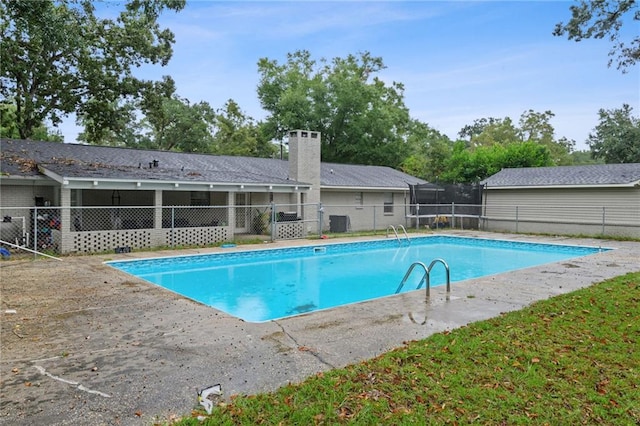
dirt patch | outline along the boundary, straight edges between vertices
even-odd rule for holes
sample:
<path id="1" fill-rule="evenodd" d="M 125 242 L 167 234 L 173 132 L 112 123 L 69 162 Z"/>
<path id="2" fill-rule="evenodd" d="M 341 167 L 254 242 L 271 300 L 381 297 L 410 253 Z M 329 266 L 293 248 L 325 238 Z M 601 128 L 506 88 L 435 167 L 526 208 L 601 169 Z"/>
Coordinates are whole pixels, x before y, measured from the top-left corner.
<path id="1" fill-rule="evenodd" d="M 343 325 L 345 321 L 328 321 L 330 322 L 325 322 L 318 324 L 316 324 L 306 327 L 306 330 L 314 330 L 318 329 L 320 330 L 339 327 Z"/>
<path id="2" fill-rule="evenodd" d="M 398 320 L 403 318 L 404 314 L 400 313 L 402 314 L 394 314 L 388 315 L 382 318 L 372 321 L 372 324 L 379 325 L 392 322 L 396 322 Z"/>

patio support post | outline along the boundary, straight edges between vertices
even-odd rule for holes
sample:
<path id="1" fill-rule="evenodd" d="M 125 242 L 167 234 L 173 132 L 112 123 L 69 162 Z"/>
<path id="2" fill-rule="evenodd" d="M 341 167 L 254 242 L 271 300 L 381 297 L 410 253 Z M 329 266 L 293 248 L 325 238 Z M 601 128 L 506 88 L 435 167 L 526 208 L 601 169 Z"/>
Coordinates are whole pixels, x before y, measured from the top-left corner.
<path id="1" fill-rule="evenodd" d="M 162 190 L 155 190 L 154 197 L 154 228 L 153 235 L 154 245 L 161 246 L 166 243 L 162 228 L 162 205 L 163 197 Z"/>
<path id="2" fill-rule="evenodd" d="M 60 215 L 60 224 L 61 222 L 60 230 L 61 234 L 59 252 L 61 254 L 71 251 L 72 244 L 71 229 L 72 231 L 71 220 L 70 202 L 71 198 L 71 190 L 63 187 L 60 192 L 60 204 L 61 208 Z"/>
<path id="3" fill-rule="evenodd" d="M 228 194 L 227 204 L 228 206 L 228 220 L 227 224 L 228 228 L 228 238 L 231 242 L 235 240 L 236 224 L 236 192 L 231 192 L 231 190 Z"/>

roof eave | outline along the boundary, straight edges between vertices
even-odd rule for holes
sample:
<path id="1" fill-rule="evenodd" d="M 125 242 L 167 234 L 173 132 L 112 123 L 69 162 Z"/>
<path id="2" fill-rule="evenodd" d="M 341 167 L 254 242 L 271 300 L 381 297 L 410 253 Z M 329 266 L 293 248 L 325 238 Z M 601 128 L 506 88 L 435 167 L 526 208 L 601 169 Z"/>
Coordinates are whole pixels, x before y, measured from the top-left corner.
<path id="1" fill-rule="evenodd" d="M 500 185 L 494 186 L 486 184 L 483 187 L 488 190 L 501 189 L 578 189 L 601 188 L 631 188 L 640 186 L 640 181 L 620 184 L 595 184 L 573 185 Z"/>
<path id="2" fill-rule="evenodd" d="M 271 183 L 244 183 L 240 182 L 234 183 L 209 182 L 199 181 L 176 181 L 140 180 L 116 179 L 105 179 L 79 178 L 63 177 L 61 183 L 64 188 L 71 189 L 97 189 L 142 190 L 174 190 L 236 192 L 284 192 L 288 193 L 297 192 L 305 192 L 310 190 L 310 185 Z"/>

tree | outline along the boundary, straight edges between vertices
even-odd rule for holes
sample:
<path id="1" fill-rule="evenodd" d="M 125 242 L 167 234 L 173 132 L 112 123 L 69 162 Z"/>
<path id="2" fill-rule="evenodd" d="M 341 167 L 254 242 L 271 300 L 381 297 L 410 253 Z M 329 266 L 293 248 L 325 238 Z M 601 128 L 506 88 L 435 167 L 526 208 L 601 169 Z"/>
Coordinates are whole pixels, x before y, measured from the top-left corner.
<path id="1" fill-rule="evenodd" d="M 94 120 L 90 115 L 81 115 L 76 120 L 83 125 L 84 131 L 80 132 L 77 139 L 82 142 L 98 145 L 135 147 L 139 146 L 140 142 L 143 137 L 140 124 L 137 120 L 138 107 L 135 101 L 128 101 L 120 105 L 115 105 L 112 114 L 111 125 L 107 127 L 102 126 L 101 120 Z"/>
<path id="2" fill-rule="evenodd" d="M 499 119 L 492 117 L 487 118 L 483 118 L 477 119 L 470 125 L 466 125 L 458 132 L 458 136 L 462 139 L 467 140 L 470 145 L 472 140 L 480 135 L 487 127 L 497 125 L 501 123 L 503 119 Z"/>
<path id="3" fill-rule="evenodd" d="M 215 114 L 207 102 L 192 103 L 187 99 L 179 97 L 175 92 L 176 88 L 174 80 L 168 76 L 164 76 L 161 81 L 144 83 L 146 87 L 139 99 L 126 102 L 113 108 L 112 123 L 110 127 L 102 127 L 88 116 L 80 116 L 79 119 L 86 130 L 79 135 L 79 139 L 93 144 L 188 152 L 211 152 L 213 140 L 212 136 Z"/>
<path id="4" fill-rule="evenodd" d="M 563 137 L 555 141 L 555 130 L 550 120 L 556 115 L 548 110 L 542 113 L 536 112 L 530 109 L 522 114 L 519 121 L 519 128 L 521 140 L 533 142 L 543 145 L 547 147 L 554 165 L 570 165 L 572 162 L 570 155 L 575 145 L 575 141 Z"/>
<path id="5" fill-rule="evenodd" d="M 578 165 L 599 164 L 603 164 L 605 160 L 599 159 L 594 159 L 592 155 L 590 150 L 579 150 L 571 152 L 570 156 L 572 160 L 572 165 Z"/>
<path id="6" fill-rule="evenodd" d="M 534 142 L 518 142 L 479 147 L 473 150 L 466 149 L 465 141 L 459 141 L 454 144 L 453 152 L 447 163 L 447 167 L 441 176 L 441 181 L 455 183 L 475 183 L 492 175 L 504 168 L 535 167 L 540 167 L 552 165 L 548 148 Z"/>
<path id="7" fill-rule="evenodd" d="M 225 103 L 224 108 L 218 110 L 215 115 L 214 124 L 215 132 L 213 138 L 212 152 L 216 154 L 240 156 L 261 157 L 273 157 L 276 153 L 276 147 L 265 134 L 262 127 L 244 114 L 236 102 L 231 99 Z"/>
<path id="8" fill-rule="evenodd" d="M 9 102 L 0 102 L 0 137 L 5 138 L 19 139 L 20 137 L 16 117 L 16 104 Z M 33 139 L 42 141 L 63 142 L 64 139 L 62 135 L 59 131 L 51 131 L 48 127 L 41 123 L 33 129 Z"/>
<path id="9" fill-rule="evenodd" d="M 271 138 L 282 139 L 290 129 L 308 129 L 322 132 L 322 161 L 398 166 L 407 155 L 405 139 L 410 118 L 403 99 L 403 86 L 395 82 L 388 86 L 375 75 L 385 67 L 381 58 L 372 56 L 367 52 L 342 58 L 335 58 L 329 63 L 323 59 L 318 62 L 312 59 L 309 51 L 299 51 L 287 55 L 287 62 L 283 64 L 264 58 L 259 61 L 258 66 L 261 77 L 258 87 L 258 96 L 264 109 L 270 113 L 265 122 L 265 128 Z"/>
<path id="10" fill-rule="evenodd" d="M 637 32 L 635 37 L 629 42 L 622 40 L 620 33 L 624 17 L 632 14 L 632 19 L 640 22 L 640 12 L 636 0 L 598 0 L 592 1 L 580 0 L 579 4 L 570 6 L 572 17 L 567 24 L 561 22 L 557 24 L 553 32 L 554 36 L 562 36 L 566 34 L 569 40 L 574 40 L 578 42 L 584 39 L 592 38 L 601 39 L 607 37 L 613 44 L 609 53 L 610 59 L 608 65 L 611 66 L 617 60 L 617 69 L 625 72 L 640 59 L 640 37 Z"/>
<path id="11" fill-rule="evenodd" d="M 155 105 L 153 110 L 144 110 L 146 116 L 142 121 L 142 126 L 147 129 L 146 138 L 141 139 L 141 144 L 147 148 L 163 150 L 169 150 L 185 152 L 200 152 L 204 153 L 211 152 L 213 145 L 213 138 L 212 133 L 215 113 L 208 103 L 203 101 L 192 105 L 188 99 L 183 99 L 176 95 L 160 100 L 159 104 Z"/>
<path id="12" fill-rule="evenodd" d="M 512 121 L 508 116 L 503 119 L 489 119 L 493 121 L 485 126 L 480 134 L 473 136 L 470 141 L 470 147 L 474 147 L 491 146 L 499 144 L 503 145 L 515 142 L 521 141 L 520 131 L 514 125 Z"/>
<path id="13" fill-rule="evenodd" d="M 623 104 L 622 108 L 609 110 L 599 109 L 599 124 L 595 127 L 594 132 L 589 134 L 587 141 L 594 159 L 603 159 L 607 163 L 640 163 L 640 117 L 633 117 L 633 109 L 627 104 Z"/>
<path id="14" fill-rule="evenodd" d="M 402 171 L 411 175 L 430 181 L 437 181 L 439 176 L 445 171 L 447 166 L 446 162 L 452 153 L 453 144 L 447 136 L 432 128 L 428 125 L 417 120 L 412 120 L 408 129 L 407 146 L 410 153 L 403 161 L 400 167 Z"/>
<path id="15" fill-rule="evenodd" d="M 515 143 L 529 142 L 545 146 L 548 150 L 553 165 L 566 165 L 572 163 L 570 154 L 576 142 L 565 138 L 555 139 L 555 130 L 550 121 L 555 115 L 551 111 L 539 112 L 530 109 L 522 113 L 516 127 L 509 116 L 502 119 L 490 117 L 475 120 L 473 124 L 465 126 L 460 130 L 459 135 L 468 138 L 467 146 L 472 150 L 481 147 L 490 147 L 496 145 L 509 145 Z"/>
<path id="16" fill-rule="evenodd" d="M 133 76 L 133 69 L 144 64 L 167 64 L 172 54 L 173 33 L 166 29 L 161 29 L 157 21 L 164 9 L 179 11 L 185 6 L 185 0 L 130 0 L 115 20 L 97 18 L 94 3 L 89 0 L 15 0 L 0 3 L 0 33 L 2 38 L 0 82 L 0 94 L 4 100 L 13 99 L 16 105 L 16 122 L 20 137 L 26 139 L 33 137 L 34 129 L 46 120 L 56 127 L 66 115 L 74 112 L 98 128 L 110 128 L 116 126 L 126 112 L 119 109 L 121 101 L 138 97 L 146 84 Z M 94 132 L 88 132 L 86 137 L 91 138 Z"/>

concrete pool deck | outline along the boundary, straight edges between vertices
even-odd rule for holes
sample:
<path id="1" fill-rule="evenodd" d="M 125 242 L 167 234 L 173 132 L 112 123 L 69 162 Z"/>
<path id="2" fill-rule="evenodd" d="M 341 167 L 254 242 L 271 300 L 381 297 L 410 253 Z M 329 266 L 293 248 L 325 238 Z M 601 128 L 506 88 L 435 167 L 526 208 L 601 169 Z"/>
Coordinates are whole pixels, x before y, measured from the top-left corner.
<path id="1" fill-rule="evenodd" d="M 452 284 L 451 300 L 446 301 L 444 287 L 432 288 L 429 303 L 423 290 L 265 323 L 248 323 L 108 267 L 103 261 L 299 245 L 317 245 L 336 242 L 342 239 L 290 241 L 225 249 L 217 248 L 69 257 L 60 262 L 53 260 L 14 260 L 0 262 L 1 331 L 0 338 L 0 424 L 23 425 L 42 424 L 53 425 L 152 424 L 188 414 L 197 406 L 196 390 L 220 382 L 226 396 L 271 391 L 290 382 L 298 382 L 313 374 L 371 358 L 409 341 L 523 308 L 534 302 L 591 285 L 605 279 L 640 270 L 640 243 L 635 242 L 489 233 L 469 231 L 451 231 L 443 234 L 486 238 L 616 248 L 599 254 Z"/>

